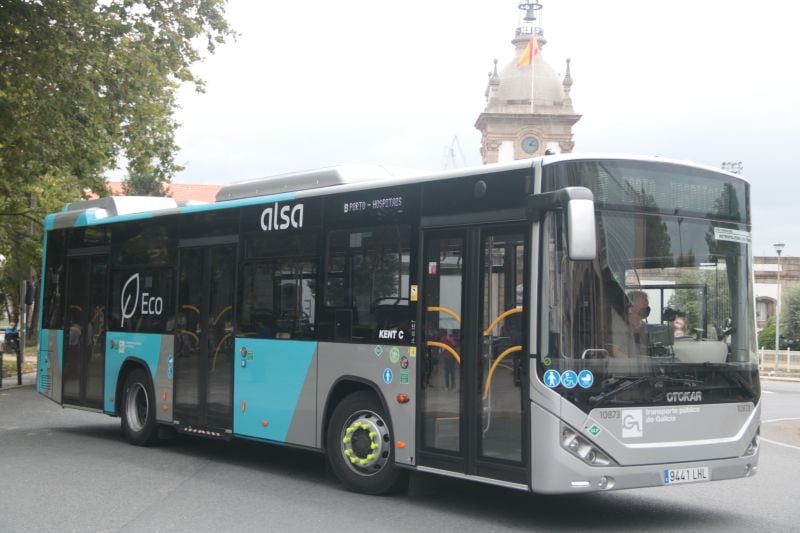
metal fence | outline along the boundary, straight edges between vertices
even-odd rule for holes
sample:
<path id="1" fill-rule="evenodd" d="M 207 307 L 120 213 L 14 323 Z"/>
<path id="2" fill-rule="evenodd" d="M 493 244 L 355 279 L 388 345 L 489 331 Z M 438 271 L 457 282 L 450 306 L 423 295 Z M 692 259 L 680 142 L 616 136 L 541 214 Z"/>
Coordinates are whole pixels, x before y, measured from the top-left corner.
<path id="1" fill-rule="evenodd" d="M 800 373 L 800 351 L 792 351 L 788 349 L 784 350 L 779 350 L 776 357 L 775 349 L 766 349 L 762 347 L 759 350 L 759 369 L 763 372 L 791 372 Z"/>

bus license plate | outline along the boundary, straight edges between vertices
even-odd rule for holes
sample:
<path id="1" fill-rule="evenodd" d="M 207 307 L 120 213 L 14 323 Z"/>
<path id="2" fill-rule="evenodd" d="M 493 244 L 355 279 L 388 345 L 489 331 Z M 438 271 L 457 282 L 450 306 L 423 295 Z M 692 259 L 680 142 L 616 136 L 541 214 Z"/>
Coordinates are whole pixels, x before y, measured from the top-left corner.
<path id="1" fill-rule="evenodd" d="M 709 467 L 704 466 L 702 467 L 697 467 L 674 469 L 664 469 L 663 478 L 664 485 L 670 485 L 684 483 L 692 483 L 710 481 L 710 471 Z"/>

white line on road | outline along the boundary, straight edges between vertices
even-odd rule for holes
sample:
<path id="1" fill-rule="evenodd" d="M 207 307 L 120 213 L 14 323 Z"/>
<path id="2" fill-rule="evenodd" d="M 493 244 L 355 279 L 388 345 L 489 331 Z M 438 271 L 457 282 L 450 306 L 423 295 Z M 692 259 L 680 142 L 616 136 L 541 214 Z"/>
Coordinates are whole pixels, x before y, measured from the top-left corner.
<path id="1" fill-rule="evenodd" d="M 762 423 L 770 423 L 786 421 L 795 421 L 800 420 L 800 418 L 783 418 L 766 420 L 762 420 L 761 424 Z"/>
<path id="2" fill-rule="evenodd" d="M 775 441 L 774 441 L 761 437 L 760 439 L 761 441 L 780 446 L 800 451 L 800 447 L 783 443 Z"/>

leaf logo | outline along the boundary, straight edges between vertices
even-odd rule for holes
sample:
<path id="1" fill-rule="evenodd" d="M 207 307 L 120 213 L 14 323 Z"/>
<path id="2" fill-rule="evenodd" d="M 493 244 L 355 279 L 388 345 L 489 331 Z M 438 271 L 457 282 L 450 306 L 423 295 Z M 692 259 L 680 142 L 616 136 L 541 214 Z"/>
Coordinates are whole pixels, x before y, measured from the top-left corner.
<path id="1" fill-rule="evenodd" d="M 139 273 L 136 273 L 129 278 L 123 286 L 121 296 L 121 307 L 122 319 L 119 327 L 123 327 L 125 320 L 131 318 L 135 314 L 138 300 L 140 287 L 139 278 Z M 135 280 L 135 289 L 128 290 L 129 288 Z"/>

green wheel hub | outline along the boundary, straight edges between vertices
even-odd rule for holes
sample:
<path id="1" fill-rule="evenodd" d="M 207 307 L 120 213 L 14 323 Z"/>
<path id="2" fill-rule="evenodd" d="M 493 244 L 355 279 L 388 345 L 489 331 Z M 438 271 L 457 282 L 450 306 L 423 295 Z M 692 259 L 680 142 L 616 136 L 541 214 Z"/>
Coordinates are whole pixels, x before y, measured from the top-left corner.
<path id="1" fill-rule="evenodd" d="M 387 424 L 376 413 L 369 411 L 361 411 L 352 415 L 342 429 L 341 442 L 341 452 L 344 456 L 345 462 L 352 470 L 362 475 L 372 475 L 380 471 L 388 461 L 391 443 Z"/>

